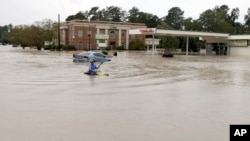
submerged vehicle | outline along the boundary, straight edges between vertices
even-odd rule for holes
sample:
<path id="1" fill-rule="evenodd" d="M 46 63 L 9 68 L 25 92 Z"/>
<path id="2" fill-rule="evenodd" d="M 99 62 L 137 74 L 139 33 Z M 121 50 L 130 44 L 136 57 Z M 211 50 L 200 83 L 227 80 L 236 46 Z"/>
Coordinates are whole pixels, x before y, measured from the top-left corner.
<path id="1" fill-rule="evenodd" d="M 167 50 L 166 49 L 162 55 L 162 57 L 174 57 L 174 54 L 171 52 Z"/>
<path id="2" fill-rule="evenodd" d="M 93 59 L 97 62 L 104 62 L 111 61 L 111 57 L 108 56 L 103 54 L 101 51 L 90 51 L 86 52 L 82 52 L 78 54 L 73 54 L 73 62 L 88 62 L 91 60 L 89 59 Z"/>

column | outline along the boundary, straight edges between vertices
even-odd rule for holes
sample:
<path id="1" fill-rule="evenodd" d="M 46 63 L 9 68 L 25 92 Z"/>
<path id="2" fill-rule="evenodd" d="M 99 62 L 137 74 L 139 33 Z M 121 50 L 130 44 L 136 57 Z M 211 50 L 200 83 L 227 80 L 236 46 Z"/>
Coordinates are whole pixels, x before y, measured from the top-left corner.
<path id="1" fill-rule="evenodd" d="M 110 35 L 108 33 L 108 29 L 106 27 L 105 29 L 105 35 Z M 108 40 L 110 39 L 106 40 L 105 41 L 106 46 L 110 46 L 108 44 Z"/>
<path id="2" fill-rule="evenodd" d="M 121 46 L 121 29 L 119 29 L 118 32 L 119 32 L 118 35 L 118 46 Z"/>
<path id="3" fill-rule="evenodd" d="M 126 30 L 126 49 L 129 49 L 129 30 Z"/>
<path id="4" fill-rule="evenodd" d="M 189 43 L 189 37 L 187 35 L 186 48 L 186 55 L 188 55 L 188 51 L 189 47 L 188 45 Z"/>
<path id="5" fill-rule="evenodd" d="M 96 40 L 97 49 L 99 49 L 99 40 L 95 38 Z M 100 31 L 98 30 L 100 30 L 97 26 L 96 29 L 96 35 L 99 34 Z"/>

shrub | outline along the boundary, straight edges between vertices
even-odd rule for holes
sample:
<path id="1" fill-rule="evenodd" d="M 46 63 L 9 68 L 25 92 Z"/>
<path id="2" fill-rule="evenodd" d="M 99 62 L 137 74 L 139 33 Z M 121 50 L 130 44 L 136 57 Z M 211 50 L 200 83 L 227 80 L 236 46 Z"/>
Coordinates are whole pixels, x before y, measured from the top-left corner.
<path id="1" fill-rule="evenodd" d="M 104 55 L 108 55 L 108 51 L 104 50 L 102 50 L 102 52 Z"/>
<path id="2" fill-rule="evenodd" d="M 132 50 L 145 50 L 146 48 L 141 40 L 137 39 L 136 39 L 132 41 L 131 41 L 129 49 Z"/>
<path id="3" fill-rule="evenodd" d="M 124 47 L 125 46 L 119 46 L 115 49 L 120 50 L 125 50 Z"/>
<path id="4" fill-rule="evenodd" d="M 110 45 L 109 47 L 108 45 L 106 48 L 107 51 L 110 51 L 111 49 Z"/>
<path id="5" fill-rule="evenodd" d="M 64 50 L 68 51 L 75 50 L 75 49 L 74 45 L 64 45 L 64 47 L 63 45 L 61 49 Z"/>

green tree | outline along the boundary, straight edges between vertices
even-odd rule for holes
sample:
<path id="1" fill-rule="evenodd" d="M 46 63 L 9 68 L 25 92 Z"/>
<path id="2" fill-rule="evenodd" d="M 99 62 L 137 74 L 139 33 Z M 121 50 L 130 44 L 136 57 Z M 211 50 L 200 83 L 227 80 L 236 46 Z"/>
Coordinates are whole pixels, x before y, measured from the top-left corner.
<path id="1" fill-rule="evenodd" d="M 156 28 L 159 29 L 172 30 L 173 30 L 173 27 L 172 27 L 166 23 L 164 22 L 160 22 L 162 23 L 158 24 Z"/>
<path id="2" fill-rule="evenodd" d="M 88 13 L 88 17 L 92 16 L 90 20 L 99 20 L 99 12 L 98 14 L 99 10 L 98 12 L 99 8 L 100 7 L 92 7 L 90 11 L 86 12 Z"/>
<path id="3" fill-rule="evenodd" d="M 84 20 L 85 19 L 86 20 L 87 19 L 84 13 L 80 11 L 74 15 L 72 15 L 68 16 L 65 20 L 68 21 L 77 19 L 80 20 Z"/>
<path id="4" fill-rule="evenodd" d="M 4 26 L 0 26 L 0 42 L 3 43 L 9 43 L 10 42 L 9 39 L 9 32 L 12 25 L 6 25 Z"/>
<path id="5" fill-rule="evenodd" d="M 99 7 L 92 7 L 89 11 L 81 12 L 76 13 L 78 14 L 68 16 L 66 19 L 66 21 L 75 20 L 73 19 L 77 19 L 84 20 L 82 19 L 88 20 L 86 19 L 90 18 L 90 20 L 110 21 L 118 22 L 122 22 L 126 21 L 127 16 L 127 12 L 119 7 L 115 6 L 110 6 L 103 9 L 99 9 Z"/>
<path id="6" fill-rule="evenodd" d="M 229 14 L 227 20 L 227 21 L 233 25 L 235 25 L 236 20 L 239 18 L 239 12 L 240 12 L 239 8 L 236 8 L 232 9 L 230 16 Z"/>
<path id="7" fill-rule="evenodd" d="M 177 37 L 167 36 L 159 36 L 160 42 L 159 46 L 161 47 L 159 48 L 165 48 L 167 50 L 178 48 L 179 44 L 179 39 Z M 170 26 L 167 23 L 163 22 L 160 24 L 158 24 L 157 29 L 160 29 L 171 30 L 174 28 Z"/>
<path id="8" fill-rule="evenodd" d="M 183 11 L 178 7 L 174 7 L 172 8 L 168 11 L 168 15 L 166 17 L 165 15 L 164 22 L 165 22 L 169 25 L 173 27 L 173 28 L 178 30 L 179 28 L 179 30 L 182 29 L 184 18 L 184 11 Z"/>
<path id="9" fill-rule="evenodd" d="M 139 9 L 137 7 L 133 7 L 133 8 L 129 10 L 128 15 L 128 22 L 137 23 L 145 23 L 146 26 L 150 28 L 155 27 L 160 23 L 160 18 L 159 20 L 158 16 L 154 15 L 153 14 L 139 11 Z"/>
<path id="10" fill-rule="evenodd" d="M 247 13 L 244 17 L 245 25 L 248 26 L 250 26 L 250 9 L 249 7 Z"/>
<path id="11" fill-rule="evenodd" d="M 160 46 L 161 48 L 165 48 L 166 50 L 170 50 L 170 49 L 174 50 L 174 49 L 178 48 L 179 44 L 179 39 L 175 37 L 169 36 L 161 36 L 160 39 L 161 39 L 160 42 Z"/>
<path id="12" fill-rule="evenodd" d="M 198 20 L 199 24 L 202 25 L 202 29 L 206 31 L 218 32 L 227 33 L 233 33 L 234 31 L 234 29 L 231 22 L 230 24 L 228 21 L 231 20 L 229 21 L 233 22 L 234 18 L 236 18 L 236 17 L 233 16 L 229 17 L 231 16 L 227 14 L 229 10 L 229 9 L 226 5 L 222 5 L 221 7 L 216 6 L 213 10 L 209 9 L 210 10 L 207 10 L 201 14 Z"/>
<path id="13" fill-rule="evenodd" d="M 139 18 L 140 12 L 138 8 L 136 7 L 134 7 L 128 11 L 128 21 L 132 23 L 139 23 Z"/>
<path id="14" fill-rule="evenodd" d="M 243 33 L 248 34 L 250 34 L 250 9 L 249 7 L 247 13 L 244 17 L 244 22 L 245 20 L 244 29 L 245 32 Z"/>
<path id="15" fill-rule="evenodd" d="M 64 20 L 69 21 L 70 21 L 75 19 L 75 15 L 71 15 L 69 16 Z"/>
<path id="16" fill-rule="evenodd" d="M 23 25 L 15 26 L 11 31 L 10 39 L 12 43 L 16 44 L 20 44 L 23 47 L 31 46 L 35 46 L 39 49 L 41 49 L 44 44 L 44 41 L 52 41 L 54 34 L 55 25 L 53 21 L 48 19 L 46 19 L 40 22 L 36 22 L 32 25 Z"/>
<path id="17" fill-rule="evenodd" d="M 113 6 L 109 6 L 111 7 L 106 7 L 106 9 L 104 13 L 106 20 L 108 20 L 116 22 L 122 22 L 126 21 L 127 15 L 126 11 L 123 10 L 119 7 Z"/>

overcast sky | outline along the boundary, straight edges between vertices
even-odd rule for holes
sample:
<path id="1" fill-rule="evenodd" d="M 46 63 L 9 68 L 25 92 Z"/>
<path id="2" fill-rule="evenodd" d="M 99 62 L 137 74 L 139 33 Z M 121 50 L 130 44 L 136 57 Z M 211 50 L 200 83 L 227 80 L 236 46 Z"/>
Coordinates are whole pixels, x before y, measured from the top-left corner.
<path id="1" fill-rule="evenodd" d="M 193 19 L 197 19 L 201 13 L 208 9 L 212 9 L 216 6 L 220 6 L 224 4 L 228 5 L 230 9 L 236 8 L 240 8 L 240 18 L 237 20 L 242 23 L 244 22 L 244 17 L 247 13 L 247 10 L 250 6 L 250 0 L 1 0 L 0 17 L 0 26 L 7 25 L 7 24 L 20 25 L 26 24 L 28 25 L 32 24 L 37 21 L 41 21 L 45 19 L 50 19 L 57 22 L 58 16 L 59 13 L 61 21 L 65 21 L 65 20 L 69 15 L 73 15 L 80 11 L 90 10 L 92 7 L 99 6 L 99 10 L 105 8 L 108 6 L 116 6 L 128 12 L 131 8 L 135 6 L 141 11 L 149 13 L 156 15 L 160 18 L 167 15 L 169 9 L 173 7 L 177 7 L 181 8 L 184 12 L 184 18 L 192 17 Z"/>

